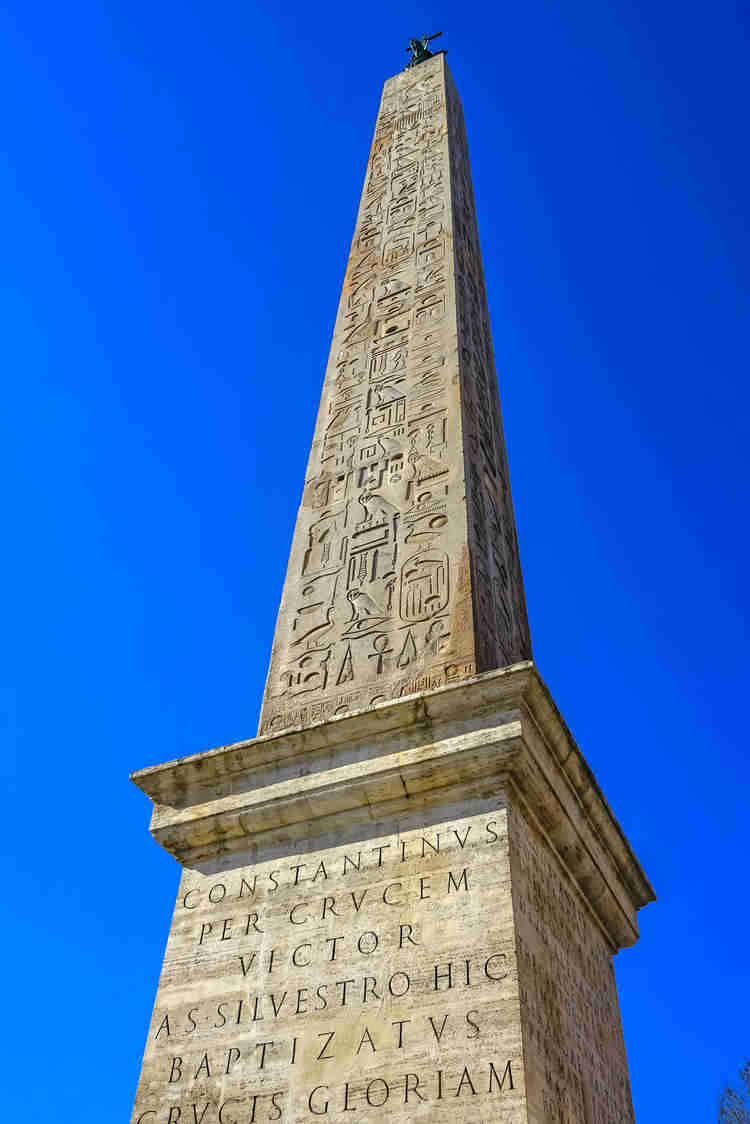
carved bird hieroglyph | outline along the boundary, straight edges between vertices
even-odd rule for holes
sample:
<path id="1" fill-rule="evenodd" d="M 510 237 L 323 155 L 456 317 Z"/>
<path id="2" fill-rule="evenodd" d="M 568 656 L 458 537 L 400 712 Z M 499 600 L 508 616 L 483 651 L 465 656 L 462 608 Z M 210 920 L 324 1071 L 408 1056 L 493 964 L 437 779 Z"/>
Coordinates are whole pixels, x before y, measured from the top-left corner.
<path id="1" fill-rule="evenodd" d="M 381 628 L 385 622 L 389 619 L 383 611 L 369 595 L 357 589 L 347 592 L 347 597 L 352 607 L 352 616 L 344 633 L 344 637 L 364 634 L 376 628 Z"/>

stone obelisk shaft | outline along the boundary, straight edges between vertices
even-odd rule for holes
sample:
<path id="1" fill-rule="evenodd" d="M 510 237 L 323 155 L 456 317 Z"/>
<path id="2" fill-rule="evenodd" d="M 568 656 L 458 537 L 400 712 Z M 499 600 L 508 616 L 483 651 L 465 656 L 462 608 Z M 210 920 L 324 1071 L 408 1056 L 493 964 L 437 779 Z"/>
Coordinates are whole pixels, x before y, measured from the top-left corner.
<path id="1" fill-rule="evenodd" d="M 385 83 L 340 302 L 277 625 L 261 715 L 261 734 L 312 723 L 391 698 L 448 684 L 531 656 L 462 109 L 443 56 L 437 56 Z"/>

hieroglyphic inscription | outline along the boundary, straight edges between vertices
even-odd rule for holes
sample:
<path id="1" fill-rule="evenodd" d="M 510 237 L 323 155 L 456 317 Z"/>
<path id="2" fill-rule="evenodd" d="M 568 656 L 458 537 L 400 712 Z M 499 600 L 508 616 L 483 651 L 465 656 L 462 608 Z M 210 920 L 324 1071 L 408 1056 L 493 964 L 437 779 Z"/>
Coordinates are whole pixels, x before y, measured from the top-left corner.
<path id="1" fill-rule="evenodd" d="M 506 810 L 501 800 L 486 800 L 476 814 L 416 826 L 419 816 L 404 817 L 385 834 L 248 864 L 218 865 L 183 872 L 132 1120 L 133 1124 L 257 1124 L 268 1121 L 313 1124 L 313 1120 L 429 1120 L 439 1122 L 502 1120 L 513 1124 L 526 1120 L 520 1025 L 509 1013 L 517 1010 L 518 990 L 512 920 Z M 492 918 L 477 929 L 468 919 L 481 913 Z"/>
<path id="2" fill-rule="evenodd" d="M 529 657 L 530 652 L 467 153 L 459 102 L 442 55 L 385 83 L 336 322 L 304 490 L 277 624 L 261 718 L 261 734 L 324 718 Z"/>

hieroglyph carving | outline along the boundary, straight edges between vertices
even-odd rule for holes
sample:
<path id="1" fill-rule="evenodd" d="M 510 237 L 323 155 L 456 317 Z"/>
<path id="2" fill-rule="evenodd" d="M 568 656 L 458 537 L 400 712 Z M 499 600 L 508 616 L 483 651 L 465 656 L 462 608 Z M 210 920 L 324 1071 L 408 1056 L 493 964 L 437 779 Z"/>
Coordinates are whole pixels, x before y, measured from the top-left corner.
<path id="1" fill-rule="evenodd" d="M 415 683 L 435 686 L 528 657 L 530 652 L 462 112 L 444 57 L 437 56 L 385 83 L 336 322 L 305 486 L 276 631 L 261 720 L 261 733 L 323 718 L 415 690 Z"/>

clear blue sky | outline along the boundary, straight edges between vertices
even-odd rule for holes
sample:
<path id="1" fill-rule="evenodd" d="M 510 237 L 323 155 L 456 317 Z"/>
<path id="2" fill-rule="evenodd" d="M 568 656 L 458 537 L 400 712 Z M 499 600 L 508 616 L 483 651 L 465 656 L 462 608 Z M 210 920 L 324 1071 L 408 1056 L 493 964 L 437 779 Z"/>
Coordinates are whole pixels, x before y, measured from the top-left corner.
<path id="1" fill-rule="evenodd" d="M 10 0 L 1 13 L 3 382 L 4 628 L 0 676 L 3 802 L 4 1119 L 127 1120 L 177 883 L 178 867 L 148 836 L 149 803 L 126 779 L 133 768 L 254 735 L 274 621 L 381 82 L 403 65 L 407 37 L 440 29 L 466 114 L 536 661 L 660 896 L 641 916 L 642 942 L 616 960 L 638 1124 L 712 1121 L 719 1088 L 750 1052 L 747 676 L 748 259 L 747 34 L 738 5 L 530 0 L 527 4 L 262 5 Z"/>

